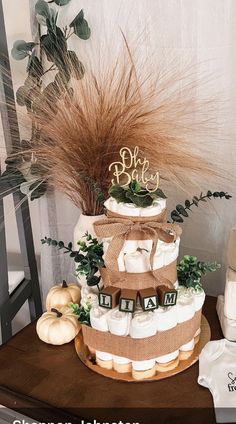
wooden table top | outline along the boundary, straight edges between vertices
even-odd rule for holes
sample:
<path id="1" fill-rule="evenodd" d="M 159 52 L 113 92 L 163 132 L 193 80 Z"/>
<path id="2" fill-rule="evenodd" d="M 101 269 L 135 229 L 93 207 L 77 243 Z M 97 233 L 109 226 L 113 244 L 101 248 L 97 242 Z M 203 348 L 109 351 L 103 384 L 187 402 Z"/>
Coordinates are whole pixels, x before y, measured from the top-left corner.
<path id="1" fill-rule="evenodd" d="M 81 418 L 87 418 L 93 423 L 92 418 L 100 422 L 102 418 L 115 420 L 119 423 L 123 416 L 129 418 L 130 422 L 146 423 L 150 424 L 156 422 L 156 417 L 164 416 L 163 421 L 159 420 L 158 423 L 193 423 L 198 422 L 210 424 L 215 422 L 213 405 L 210 392 L 197 384 L 198 370 L 198 363 L 181 373 L 177 375 L 161 381 L 144 383 L 127 383 L 115 381 L 96 374 L 84 366 L 77 357 L 73 342 L 59 347 L 46 344 L 39 340 L 35 330 L 35 323 L 29 325 L 16 335 L 6 344 L 0 347 L 0 403 L 12 409 L 16 409 L 35 419 L 40 420 L 57 416 L 74 423 L 82 423 Z M 213 339 L 223 338 L 216 311 L 216 297 L 207 297 L 204 307 L 204 313 L 210 325 Z"/>

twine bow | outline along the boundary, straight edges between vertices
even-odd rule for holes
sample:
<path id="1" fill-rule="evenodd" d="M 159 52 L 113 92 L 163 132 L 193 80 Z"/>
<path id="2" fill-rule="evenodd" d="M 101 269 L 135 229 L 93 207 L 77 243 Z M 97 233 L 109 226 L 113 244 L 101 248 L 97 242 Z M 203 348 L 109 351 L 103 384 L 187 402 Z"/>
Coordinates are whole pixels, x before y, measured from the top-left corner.
<path id="1" fill-rule="evenodd" d="M 182 231 L 181 227 L 176 224 L 153 222 L 134 222 L 128 219 L 120 218 L 109 219 L 105 218 L 105 219 L 94 222 L 94 228 L 97 236 L 103 238 L 112 237 L 105 256 L 105 260 L 107 271 L 112 273 L 116 272 L 119 274 L 118 278 L 120 279 L 122 273 L 119 272 L 118 262 L 117 260 L 125 241 L 132 234 L 130 233 L 140 232 L 149 237 L 153 241 L 150 256 L 151 271 L 158 284 L 164 284 L 170 287 L 173 287 L 172 283 L 165 278 L 160 276 L 160 270 L 153 270 L 153 262 L 157 244 L 159 239 L 167 243 L 171 243 L 175 241 L 177 237 L 181 235 Z"/>

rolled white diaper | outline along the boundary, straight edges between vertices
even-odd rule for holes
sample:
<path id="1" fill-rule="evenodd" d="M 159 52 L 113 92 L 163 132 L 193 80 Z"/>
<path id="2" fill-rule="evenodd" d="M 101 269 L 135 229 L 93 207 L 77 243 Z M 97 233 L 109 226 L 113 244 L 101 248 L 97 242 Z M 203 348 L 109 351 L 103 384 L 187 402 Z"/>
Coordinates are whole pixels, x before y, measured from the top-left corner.
<path id="1" fill-rule="evenodd" d="M 160 251 L 156 252 L 153 258 L 153 270 L 158 269 L 163 267 L 165 263 L 165 252 L 162 251 L 162 250 L 158 250 Z"/>
<path id="2" fill-rule="evenodd" d="M 136 252 L 124 255 L 124 260 L 125 264 L 126 272 L 133 273 L 139 273 L 146 272 L 150 270 L 150 252 L 142 251 L 143 252 L 137 251 Z"/>
<path id="3" fill-rule="evenodd" d="M 140 208 L 140 216 L 146 217 L 150 216 L 154 216 L 159 214 L 165 209 L 166 205 L 166 200 L 164 199 L 156 199 L 158 200 L 154 200 L 152 205 L 145 208 Z"/>
<path id="4" fill-rule="evenodd" d="M 194 315 L 195 313 L 195 309 L 194 300 L 191 291 L 182 286 L 180 286 L 178 290 L 177 303 L 176 302 L 177 314 L 177 319 L 178 323 L 181 323 L 191 319 Z"/>
<path id="5" fill-rule="evenodd" d="M 156 328 L 155 317 L 153 312 L 149 311 L 150 312 L 142 312 L 136 313 L 131 321 L 130 328 L 130 336 L 133 338 L 144 338 L 152 336 L 156 334 Z"/>
<path id="6" fill-rule="evenodd" d="M 131 313 L 121 312 L 118 308 L 114 308 L 116 309 L 111 310 L 107 318 L 108 328 L 111 333 L 120 336 L 126 336 L 130 333 L 129 332 L 131 317 Z"/>
<path id="7" fill-rule="evenodd" d="M 101 360 L 104 361 L 111 361 L 112 359 L 112 355 L 109 353 L 101 351 L 96 351 L 96 357 Z"/>
<path id="8" fill-rule="evenodd" d="M 127 358 L 114 355 L 113 356 L 113 360 L 115 363 L 123 365 L 124 364 L 128 364 L 132 361 L 131 360 Z"/>
<path id="9" fill-rule="evenodd" d="M 107 199 L 104 203 L 105 208 L 110 211 L 113 212 L 117 212 L 118 206 L 118 202 L 114 199 L 110 197 L 110 198 Z"/>
<path id="10" fill-rule="evenodd" d="M 140 216 L 140 208 L 131 203 L 118 203 L 117 206 L 116 213 L 117 213 L 121 215 L 137 217 Z"/>
<path id="11" fill-rule="evenodd" d="M 138 240 L 126 240 L 124 243 L 123 247 L 122 249 L 125 254 L 132 253 L 136 252 L 138 247 Z"/>
<path id="12" fill-rule="evenodd" d="M 174 360 L 178 357 L 179 353 L 179 350 L 178 350 L 171 352 L 171 353 L 160 356 L 155 359 L 156 361 L 156 362 L 164 364 Z"/>
<path id="13" fill-rule="evenodd" d="M 152 242 L 153 244 L 152 240 L 138 240 L 138 248 L 140 249 L 144 249 L 150 252 L 152 248 Z"/>
<path id="14" fill-rule="evenodd" d="M 170 329 L 176 326 L 177 324 L 177 317 L 176 306 L 167 307 L 163 307 L 159 306 L 159 308 L 154 310 L 154 314 L 156 326 L 156 331 L 165 331 Z"/>
<path id="15" fill-rule="evenodd" d="M 139 371 L 143 371 L 148 370 L 154 367 L 155 365 L 155 359 L 148 359 L 150 360 L 138 361 L 132 361 L 132 365 L 134 370 Z"/>
<path id="16" fill-rule="evenodd" d="M 179 350 L 182 351 L 189 351 L 193 350 L 195 345 L 194 341 L 194 337 L 192 340 L 185 344 L 181 346 Z"/>
<path id="17" fill-rule="evenodd" d="M 203 289 L 201 290 L 192 290 L 192 292 L 194 303 L 195 310 L 196 312 L 200 310 L 202 307 L 204 303 L 205 299 L 205 293 Z"/>
<path id="18" fill-rule="evenodd" d="M 93 307 L 90 312 L 90 318 L 91 326 L 97 330 L 106 332 L 107 330 L 108 332 L 108 321 L 107 323 L 108 316 L 111 311 L 108 311 L 107 309 L 99 307 Z"/>

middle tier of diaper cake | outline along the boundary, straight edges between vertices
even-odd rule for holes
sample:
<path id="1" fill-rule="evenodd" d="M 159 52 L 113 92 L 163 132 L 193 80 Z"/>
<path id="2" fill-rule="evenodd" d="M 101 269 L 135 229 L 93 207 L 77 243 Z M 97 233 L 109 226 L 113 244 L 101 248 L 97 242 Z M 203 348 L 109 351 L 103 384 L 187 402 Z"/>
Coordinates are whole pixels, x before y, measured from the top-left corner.
<path id="1" fill-rule="evenodd" d="M 166 199 L 156 199 L 151 206 L 144 208 L 138 207 L 133 204 L 119 203 L 114 198 L 110 198 L 105 202 L 107 217 L 94 223 L 94 229 L 97 236 L 103 243 L 105 267 L 100 269 L 102 280 L 102 287 L 99 292 L 87 287 L 82 287 L 82 303 L 89 295 L 93 305 L 90 312 L 90 318 L 91 326 L 82 325 L 84 341 L 92 355 L 96 355 L 96 362 L 98 366 L 108 369 L 113 369 L 119 373 L 129 373 L 136 381 L 151 378 L 158 373 L 172 370 L 178 366 L 180 360 L 186 360 L 192 355 L 195 345 L 199 340 L 201 320 L 201 311 L 205 296 L 203 291 L 199 292 L 179 286 L 177 278 L 177 260 L 179 252 L 181 229 L 177 224 L 171 224 L 166 222 Z"/>

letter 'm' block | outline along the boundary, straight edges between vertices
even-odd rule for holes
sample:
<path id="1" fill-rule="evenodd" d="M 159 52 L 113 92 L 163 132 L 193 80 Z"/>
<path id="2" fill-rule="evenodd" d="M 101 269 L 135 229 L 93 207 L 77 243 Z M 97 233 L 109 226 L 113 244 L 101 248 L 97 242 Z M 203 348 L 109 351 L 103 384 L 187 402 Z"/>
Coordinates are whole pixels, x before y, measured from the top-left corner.
<path id="1" fill-rule="evenodd" d="M 123 312 L 128 312 L 132 313 L 134 312 L 136 308 L 137 298 L 137 291 L 128 289 L 122 289 L 121 292 L 119 303 L 119 310 Z"/>
<path id="2" fill-rule="evenodd" d="M 158 298 L 156 290 L 152 287 L 151 288 L 143 289 L 139 291 L 140 303 L 144 311 L 147 311 L 152 310 L 158 308 Z"/>
<path id="3" fill-rule="evenodd" d="M 162 306 L 173 306 L 176 304 L 177 298 L 177 290 L 168 288 L 167 286 L 163 285 L 159 286 L 158 285 L 157 289 L 159 304 Z"/>
<path id="4" fill-rule="evenodd" d="M 99 292 L 99 306 L 100 306 L 104 308 L 110 309 L 114 308 L 118 305 L 119 301 L 120 293 L 121 290 L 118 288 L 112 286 L 108 286 Z"/>

